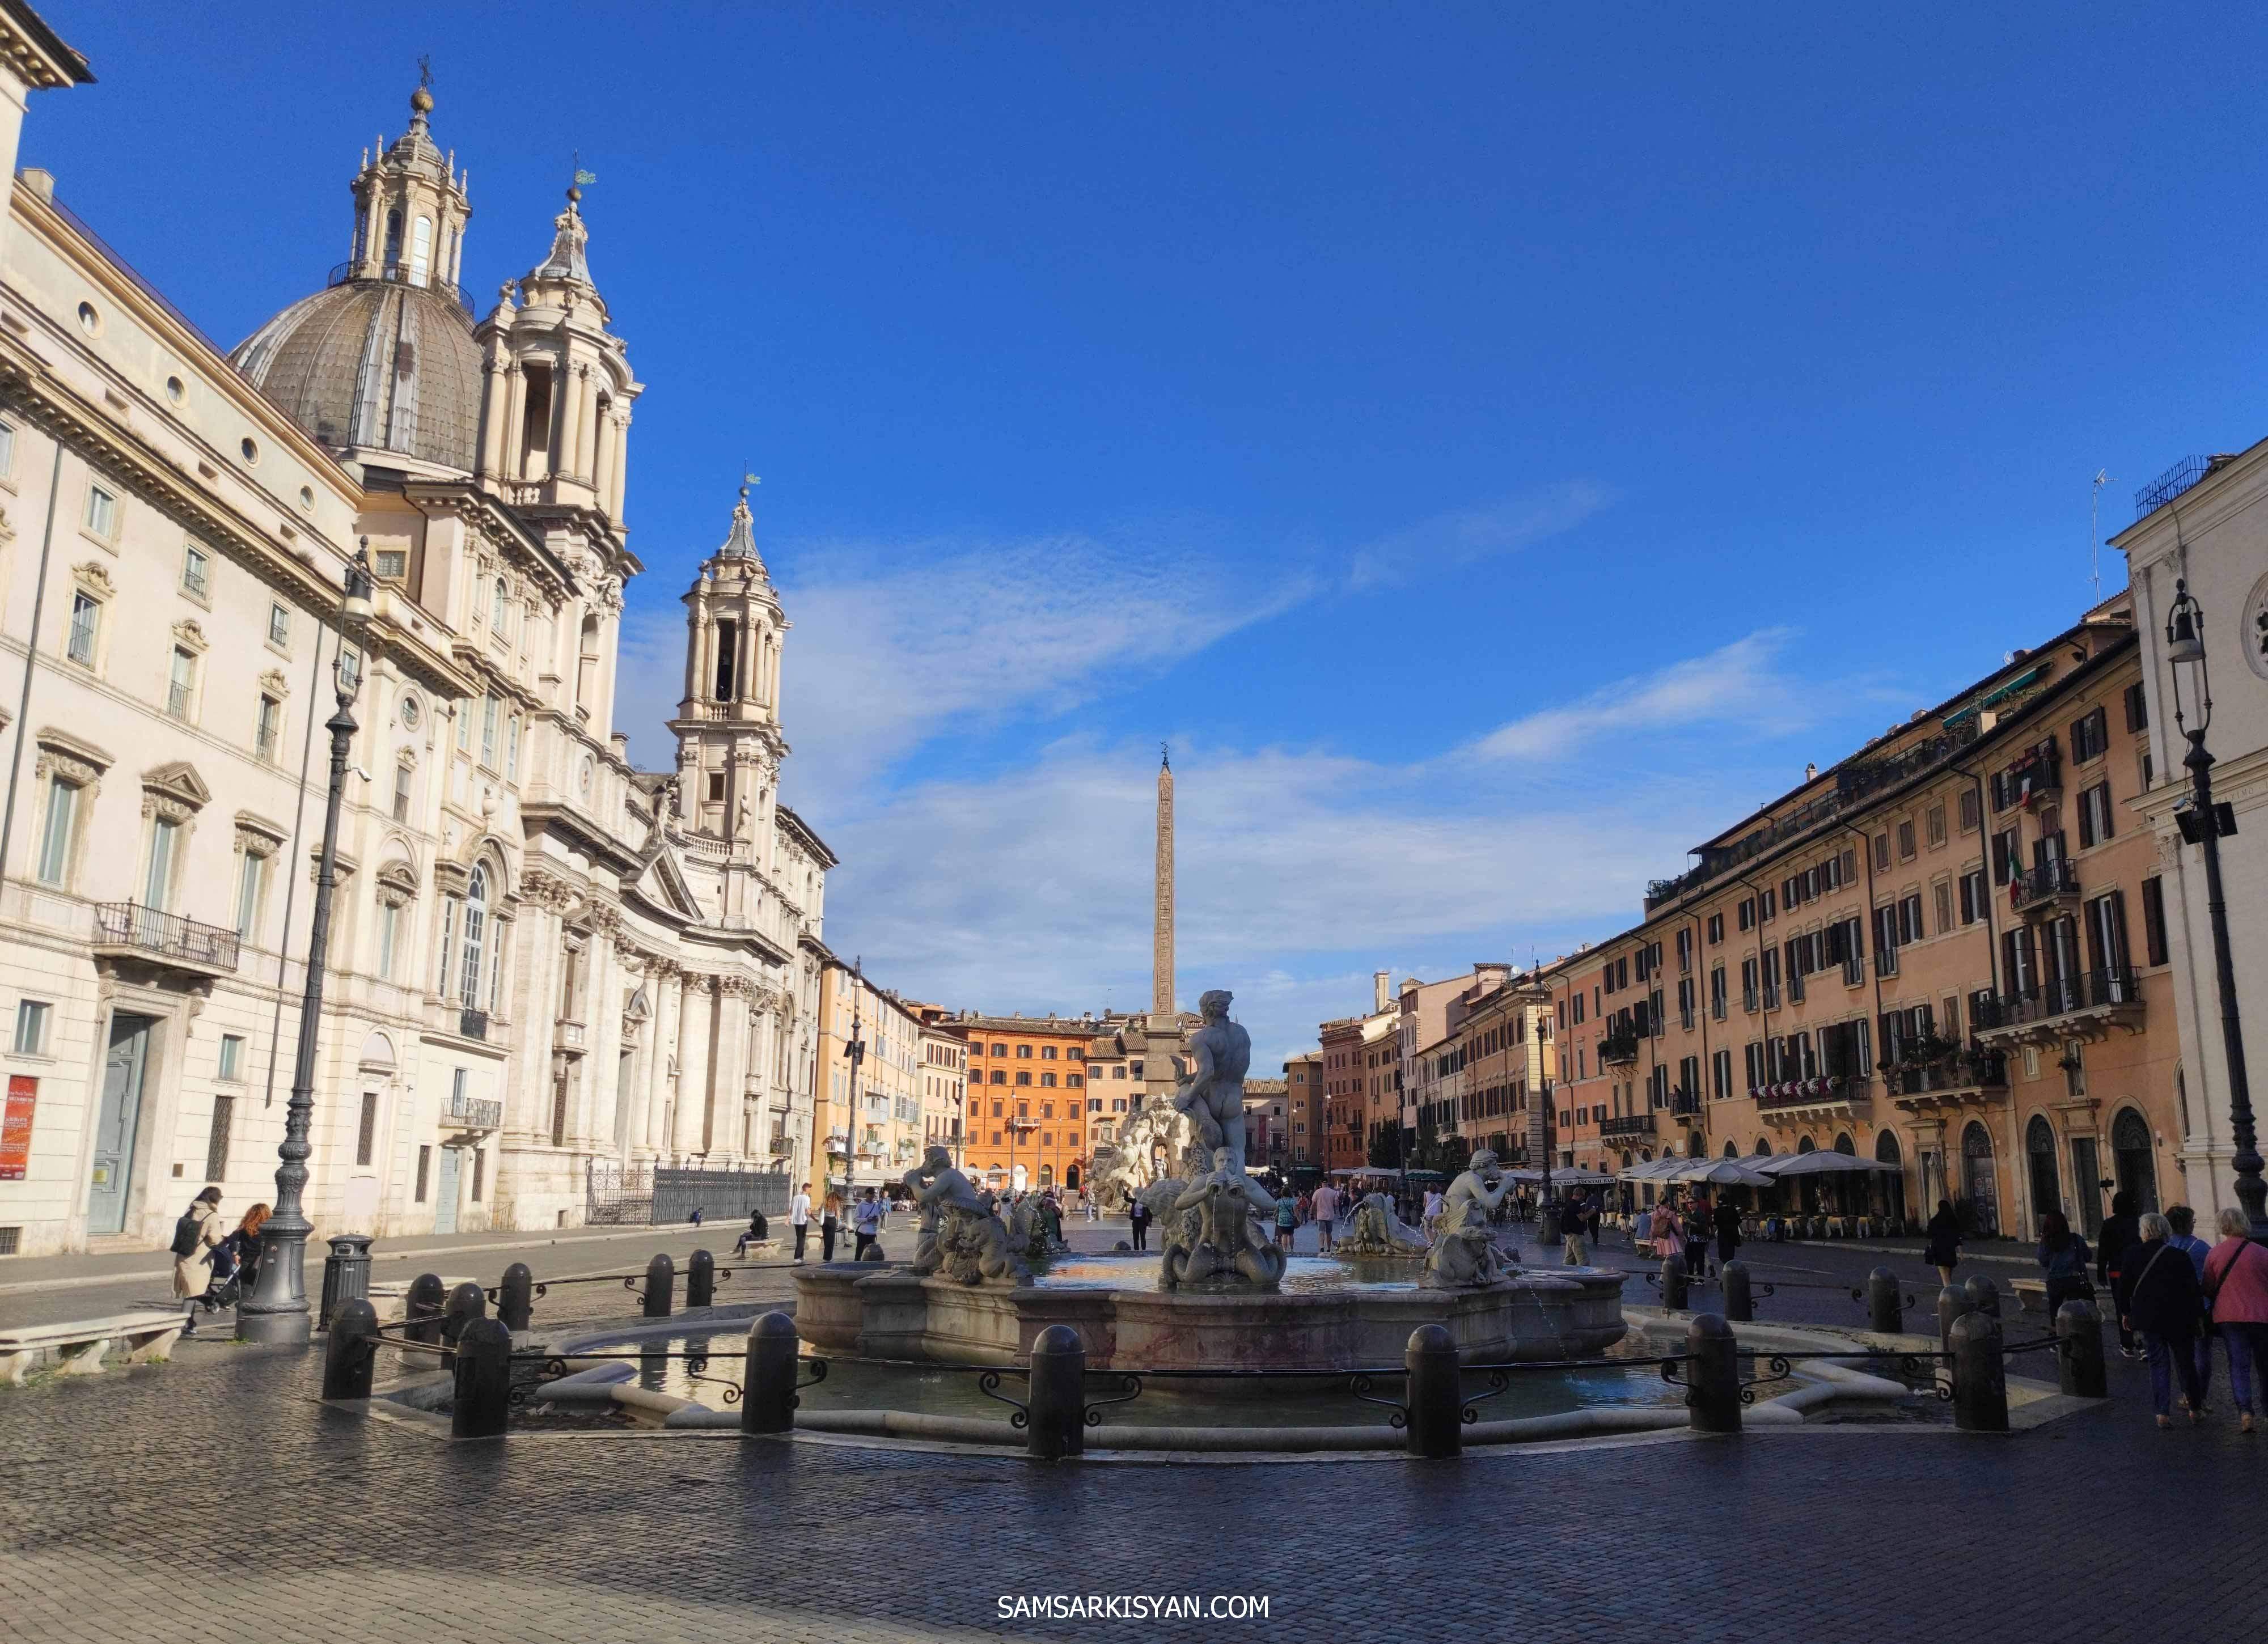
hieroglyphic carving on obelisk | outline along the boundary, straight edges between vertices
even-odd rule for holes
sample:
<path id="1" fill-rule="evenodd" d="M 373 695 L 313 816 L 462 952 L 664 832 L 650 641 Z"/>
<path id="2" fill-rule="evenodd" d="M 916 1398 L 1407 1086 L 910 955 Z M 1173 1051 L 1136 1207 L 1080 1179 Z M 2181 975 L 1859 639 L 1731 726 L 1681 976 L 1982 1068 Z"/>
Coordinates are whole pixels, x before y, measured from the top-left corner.
<path id="1" fill-rule="evenodd" d="M 1174 784 L 1168 751 L 1161 751 L 1161 766 L 1157 781 L 1157 798 L 1153 930 L 1153 978 L 1151 1023 L 1161 1030 L 1178 1026 L 1175 1010 Z"/>

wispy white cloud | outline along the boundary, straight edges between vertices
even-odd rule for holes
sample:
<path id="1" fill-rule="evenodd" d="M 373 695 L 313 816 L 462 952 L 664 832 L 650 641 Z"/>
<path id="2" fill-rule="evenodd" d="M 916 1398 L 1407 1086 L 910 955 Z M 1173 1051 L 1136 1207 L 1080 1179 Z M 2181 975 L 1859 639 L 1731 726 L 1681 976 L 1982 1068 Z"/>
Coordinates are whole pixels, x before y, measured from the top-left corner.
<path id="1" fill-rule="evenodd" d="M 1469 752 L 1491 760 L 1535 760 L 1561 757 L 1602 736 L 1623 741 L 1706 725 L 1739 726 L 1749 736 L 1785 736 L 1818 721 L 1827 700 L 1814 680 L 1801 688 L 1778 665 L 1793 634 L 1786 628 L 1762 629 L 1706 654 L 1610 684 L 1571 702 L 1538 709 L 1483 735 L 1471 744 Z"/>
<path id="2" fill-rule="evenodd" d="M 1491 503 L 1443 511 L 1381 537 L 1355 551 L 1349 566 L 1345 585 L 1358 591 L 1406 581 L 1418 576 L 1452 569 L 1528 547 L 1572 529 L 1610 504 L 1611 492 L 1594 481 L 1577 480 Z"/>

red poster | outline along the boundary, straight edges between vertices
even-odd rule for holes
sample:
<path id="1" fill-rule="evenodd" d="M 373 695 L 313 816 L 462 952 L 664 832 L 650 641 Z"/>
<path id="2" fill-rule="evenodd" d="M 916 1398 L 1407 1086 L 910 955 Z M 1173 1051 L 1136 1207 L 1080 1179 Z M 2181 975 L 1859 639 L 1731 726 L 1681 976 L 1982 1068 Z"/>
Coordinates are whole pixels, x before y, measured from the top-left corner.
<path id="1" fill-rule="evenodd" d="M 36 1076 L 10 1075 L 4 1119 L 0 1120 L 0 1181 L 26 1180 L 38 1084 Z"/>

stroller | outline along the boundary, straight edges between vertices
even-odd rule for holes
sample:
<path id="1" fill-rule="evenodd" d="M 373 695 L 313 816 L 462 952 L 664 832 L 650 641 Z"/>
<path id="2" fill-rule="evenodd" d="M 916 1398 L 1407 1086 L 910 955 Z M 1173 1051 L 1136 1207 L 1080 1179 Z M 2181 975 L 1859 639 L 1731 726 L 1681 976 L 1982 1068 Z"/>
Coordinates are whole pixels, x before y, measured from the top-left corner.
<path id="1" fill-rule="evenodd" d="M 242 1298 L 244 1280 L 247 1277 L 240 1255 L 240 1241 L 237 1235 L 231 1235 L 211 1248 L 202 1259 L 213 1270 L 206 1288 L 198 1300 L 207 1312 L 236 1306 Z"/>

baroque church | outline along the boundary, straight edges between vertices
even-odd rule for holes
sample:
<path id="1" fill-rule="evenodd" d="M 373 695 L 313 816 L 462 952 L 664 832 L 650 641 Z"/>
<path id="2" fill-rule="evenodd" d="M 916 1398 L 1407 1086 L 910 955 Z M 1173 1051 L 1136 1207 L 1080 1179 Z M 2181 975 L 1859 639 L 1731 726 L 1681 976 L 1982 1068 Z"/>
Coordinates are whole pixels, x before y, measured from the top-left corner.
<path id="1" fill-rule="evenodd" d="M 225 1216 L 270 1198 L 291 1071 L 328 780 L 324 730 L 342 665 L 357 726 L 342 812 L 306 1207 L 320 1234 L 554 1228 L 584 1221 L 595 1185 L 654 1163 L 770 1171 L 811 1157 L 828 847 L 780 798 L 784 612 L 757 546 L 745 486 L 690 586 L 674 768 L 640 772 L 613 719 L 625 584 L 642 571 L 625 514 L 632 409 L 644 391 L 593 270 L 578 189 L 570 188 L 540 258 L 477 310 L 465 283 L 471 194 L 421 85 L 403 133 L 365 151 L 352 180 L 352 252 L 320 290 L 286 308 L 225 356 L 69 209 L 56 179 L 14 166 L 26 92 L 85 84 L 87 66 L 25 7 L 0 0 L 7 239 L 0 274 L 0 642 L 25 675 L 7 683 L 8 809 L 0 852 L 0 1007 L 11 1028 L 7 1146 L 0 1151 L 0 1246 L 23 1251 L 151 1247 L 200 1186 L 220 1186 Z M 375 575 L 372 617 L 343 626 L 338 591 L 358 547 Z"/>

